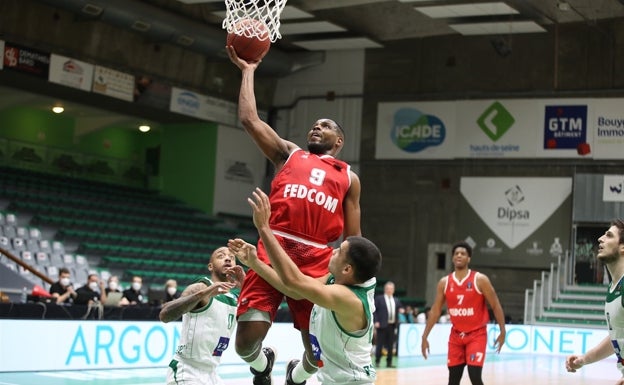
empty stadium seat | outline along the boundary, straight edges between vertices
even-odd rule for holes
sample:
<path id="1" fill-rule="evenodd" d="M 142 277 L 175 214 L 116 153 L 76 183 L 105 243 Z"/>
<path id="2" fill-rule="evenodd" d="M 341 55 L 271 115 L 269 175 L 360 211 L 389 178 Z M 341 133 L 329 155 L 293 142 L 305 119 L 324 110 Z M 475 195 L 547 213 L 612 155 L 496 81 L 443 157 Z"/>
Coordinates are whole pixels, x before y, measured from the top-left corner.
<path id="1" fill-rule="evenodd" d="M 11 225 L 6 225 L 4 226 L 3 227 L 3 234 L 8 237 L 11 238 L 17 237 L 17 232 L 15 227 Z"/>
<path id="2" fill-rule="evenodd" d="M 50 254 L 50 265 L 52 266 L 61 267 L 65 266 L 64 260 L 63 259 L 63 255 L 59 253 L 54 253 Z"/>
<path id="3" fill-rule="evenodd" d="M 56 266 L 47 266 L 46 269 L 46 274 L 51 280 L 56 281 L 58 280 L 59 276 L 59 268 Z"/>
<path id="4" fill-rule="evenodd" d="M 71 267 L 75 266 L 75 258 L 73 254 L 63 254 L 63 265 L 66 267 Z"/>
<path id="5" fill-rule="evenodd" d="M 35 256 L 37 265 L 42 266 L 49 266 L 50 264 L 50 260 L 49 256 L 46 252 L 38 251 L 40 252 L 36 252 Z"/>
<path id="6" fill-rule="evenodd" d="M 25 250 L 20 253 L 21 260 L 26 263 L 30 265 L 34 265 L 36 262 L 35 258 L 33 255 L 33 253 L 27 250 Z"/>
<path id="7" fill-rule="evenodd" d="M 11 240 L 13 250 L 18 251 L 22 251 L 26 249 L 26 247 L 25 243 L 23 239 L 18 237 L 19 238 L 12 238 L 12 242 Z"/>

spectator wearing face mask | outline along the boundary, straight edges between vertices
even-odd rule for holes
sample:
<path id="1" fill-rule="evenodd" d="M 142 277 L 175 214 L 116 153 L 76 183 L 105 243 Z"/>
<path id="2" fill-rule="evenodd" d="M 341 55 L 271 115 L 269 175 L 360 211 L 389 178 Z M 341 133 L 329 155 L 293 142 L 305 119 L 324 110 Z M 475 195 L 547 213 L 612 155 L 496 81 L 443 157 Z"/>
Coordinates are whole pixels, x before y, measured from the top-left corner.
<path id="1" fill-rule="evenodd" d="M 113 275 L 109 277 L 107 287 L 105 290 L 107 296 L 111 293 L 119 293 L 123 296 L 121 298 L 118 302 L 112 303 L 108 303 L 108 306 L 124 306 L 129 304 L 128 300 L 124 297 L 119 283 L 119 279 L 117 275 Z"/>
<path id="2" fill-rule="evenodd" d="M 132 279 L 131 287 L 123 291 L 123 297 L 127 300 L 129 305 L 138 305 L 144 303 L 145 299 L 141 291 L 142 285 L 142 278 L 138 276 L 134 276 Z"/>
<path id="3" fill-rule="evenodd" d="M 165 286 L 165 297 L 162 303 L 166 303 L 176 299 L 180 297 L 180 293 L 177 289 L 177 283 L 174 279 L 170 279 L 166 281 Z"/>
<path id="4" fill-rule="evenodd" d="M 49 292 L 55 300 L 57 304 L 71 304 L 77 296 L 77 294 L 72 285 L 71 280 L 71 274 L 68 268 L 59 268 L 59 280 L 50 286 Z"/>
<path id="5" fill-rule="evenodd" d="M 112 292 L 116 292 L 120 293 L 122 292 L 120 289 L 119 284 L 119 280 L 118 276 L 114 275 L 113 275 L 109 277 L 107 287 L 105 290 L 106 294 L 108 294 Z"/>
<path id="6" fill-rule="evenodd" d="M 77 297 L 74 301 L 75 304 L 89 305 L 106 301 L 106 293 L 104 283 L 97 274 L 89 274 L 86 284 L 76 290 Z"/>

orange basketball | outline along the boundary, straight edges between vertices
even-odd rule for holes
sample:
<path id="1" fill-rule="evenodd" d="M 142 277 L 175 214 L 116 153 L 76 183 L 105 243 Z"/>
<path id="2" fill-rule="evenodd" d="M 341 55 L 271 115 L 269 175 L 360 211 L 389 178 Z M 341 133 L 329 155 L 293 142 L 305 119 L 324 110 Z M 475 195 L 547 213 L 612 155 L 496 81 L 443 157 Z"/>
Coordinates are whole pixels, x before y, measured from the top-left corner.
<path id="1" fill-rule="evenodd" d="M 254 19 L 243 19 L 235 24 L 233 32 L 228 33 L 227 37 L 226 44 L 233 46 L 238 56 L 247 61 L 259 61 L 268 53 L 271 43 L 269 37 L 269 31 L 266 25 L 261 21 Z"/>

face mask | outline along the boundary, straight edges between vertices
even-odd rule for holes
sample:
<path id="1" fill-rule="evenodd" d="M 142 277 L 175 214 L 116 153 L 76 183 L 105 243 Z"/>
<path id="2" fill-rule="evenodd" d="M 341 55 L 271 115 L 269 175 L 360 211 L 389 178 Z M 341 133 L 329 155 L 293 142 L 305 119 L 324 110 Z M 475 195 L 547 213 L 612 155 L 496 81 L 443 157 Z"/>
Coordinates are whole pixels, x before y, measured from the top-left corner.
<path id="1" fill-rule="evenodd" d="M 142 285 L 140 284 L 142 283 L 134 282 L 132 284 L 132 289 L 136 291 L 139 291 L 140 290 Z"/>
<path id="2" fill-rule="evenodd" d="M 172 296 L 176 293 L 177 289 L 176 287 L 169 287 L 168 286 L 167 291 L 170 296 Z"/>
<path id="3" fill-rule="evenodd" d="M 60 284 L 63 286 L 69 286 L 71 282 L 70 283 L 70 278 L 61 278 L 60 280 Z"/>
<path id="4" fill-rule="evenodd" d="M 96 291 L 98 288 L 98 283 L 96 282 L 90 282 L 89 284 L 89 288 L 94 291 Z"/>
<path id="5" fill-rule="evenodd" d="M 108 286 L 111 291 L 113 291 L 117 290 L 118 286 L 118 282 L 114 281 L 110 281 Z"/>

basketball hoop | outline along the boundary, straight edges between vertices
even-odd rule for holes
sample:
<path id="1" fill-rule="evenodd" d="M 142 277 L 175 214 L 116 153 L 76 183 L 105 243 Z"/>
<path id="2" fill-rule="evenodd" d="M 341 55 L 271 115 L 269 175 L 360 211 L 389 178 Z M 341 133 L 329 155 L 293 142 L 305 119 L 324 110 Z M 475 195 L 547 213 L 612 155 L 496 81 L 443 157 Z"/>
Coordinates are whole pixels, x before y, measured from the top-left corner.
<path id="1" fill-rule="evenodd" d="M 258 28 L 245 28 L 250 23 L 238 23 L 243 19 L 254 19 L 263 22 L 269 30 L 268 37 L 272 43 L 281 38 L 279 31 L 280 23 L 280 15 L 287 1 L 288 0 L 225 0 L 226 8 L 226 16 L 223 21 L 222 26 L 227 32 L 248 37 L 255 37 L 261 40 L 267 39 L 266 31 Z"/>

